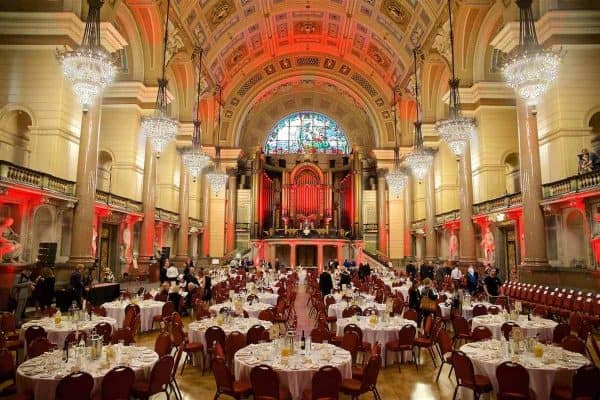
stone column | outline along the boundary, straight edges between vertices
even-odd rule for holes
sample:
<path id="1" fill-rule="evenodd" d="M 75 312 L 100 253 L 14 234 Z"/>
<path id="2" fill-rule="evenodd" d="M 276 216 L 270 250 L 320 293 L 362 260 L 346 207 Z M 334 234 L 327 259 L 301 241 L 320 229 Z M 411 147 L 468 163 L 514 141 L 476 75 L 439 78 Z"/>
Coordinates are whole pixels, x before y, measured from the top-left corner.
<path id="1" fill-rule="evenodd" d="M 472 218 L 473 200 L 472 180 L 471 159 L 470 146 L 468 142 L 465 151 L 459 162 L 459 186 L 460 218 L 459 243 L 459 260 L 462 265 L 468 265 L 476 262 L 475 239 L 475 232 Z"/>
<path id="2" fill-rule="evenodd" d="M 83 110 L 78 156 L 76 188 L 77 203 L 74 210 L 70 257 L 69 264 L 74 265 L 81 263 L 89 267 L 95 262 L 92 248 L 95 212 L 95 201 L 97 182 L 97 166 L 101 111 L 101 99 L 84 111 Z"/>
<path id="3" fill-rule="evenodd" d="M 322 244 L 318 244 L 317 247 L 317 265 L 318 271 L 319 273 L 323 271 L 323 246 Z"/>
<path id="4" fill-rule="evenodd" d="M 190 198 L 189 189 L 189 173 L 181 160 L 180 167 L 179 205 L 179 214 L 180 222 L 177 241 L 177 248 L 176 261 L 183 265 L 189 256 L 188 254 L 189 240 L 189 196 Z"/>
<path id="5" fill-rule="evenodd" d="M 413 209 L 412 188 L 413 180 L 411 176 L 409 175 L 407 183 L 404 189 L 404 214 L 405 212 L 404 221 L 404 240 L 405 252 L 404 250 L 405 259 L 411 260 L 414 259 L 413 248 L 412 241 L 413 243 L 413 237 L 411 233 L 412 229 L 413 215 Z"/>
<path id="6" fill-rule="evenodd" d="M 235 250 L 235 232 L 236 218 L 237 196 L 237 177 L 234 171 L 233 173 L 229 175 L 228 182 L 228 188 L 229 186 L 228 194 L 226 216 L 226 245 L 225 254 L 229 253 Z"/>
<path id="7" fill-rule="evenodd" d="M 252 181 L 251 185 L 253 218 L 252 219 L 253 226 L 251 227 L 252 236 L 257 238 L 261 236 L 262 230 L 262 222 L 260 219 L 260 206 L 261 184 L 262 163 L 261 152 L 261 148 L 256 148 L 255 155 L 252 165 Z"/>
<path id="8" fill-rule="evenodd" d="M 146 140 L 142 196 L 143 219 L 141 228 L 139 248 L 139 255 L 138 264 L 140 268 L 140 272 L 144 274 L 149 271 L 149 267 L 152 262 L 151 258 L 153 258 L 154 250 L 155 215 L 156 193 L 156 159 L 152 151 L 150 140 Z M 158 276 L 152 278 L 158 279 Z"/>
<path id="9" fill-rule="evenodd" d="M 296 266 L 296 244 L 292 243 L 290 245 L 290 266 L 291 268 L 295 268 Z"/>
<path id="10" fill-rule="evenodd" d="M 425 259 L 427 261 L 432 261 L 437 259 L 437 236 L 434 228 L 436 215 L 435 187 L 435 183 L 433 166 L 432 164 L 425 180 L 425 206 L 426 210 L 425 233 L 426 238 Z"/>
<path id="11" fill-rule="evenodd" d="M 210 183 L 205 174 L 204 176 L 202 189 L 203 221 L 203 229 L 204 227 L 202 238 L 202 252 L 204 257 L 210 257 L 210 226 L 209 222 L 210 218 L 210 198 L 211 192 Z"/>
<path id="12" fill-rule="evenodd" d="M 385 171 L 386 170 L 380 169 L 376 172 L 378 176 L 377 181 L 377 207 L 378 229 L 378 251 L 388 257 L 388 241 L 387 218 L 387 207 Z"/>
<path id="13" fill-rule="evenodd" d="M 357 239 L 361 238 L 362 234 L 362 205 L 363 207 L 362 198 L 362 160 L 363 156 L 361 147 L 354 147 L 353 168 L 354 180 L 353 211 L 354 219 L 352 229 L 354 238 Z"/>
<path id="14" fill-rule="evenodd" d="M 343 263 L 344 258 L 343 255 L 343 244 L 339 243 L 338 245 L 337 243 L 337 260 L 340 264 Z"/>
<path id="15" fill-rule="evenodd" d="M 522 193 L 522 203 L 523 215 L 522 219 L 523 239 L 524 244 L 522 266 L 529 267 L 544 267 L 549 265 L 547 260 L 545 226 L 544 216 L 540 204 L 542 197 L 541 174 L 536 112 L 532 107 L 527 105 L 522 99 L 518 98 L 517 103 L 518 136 L 520 163 L 520 174 Z"/>

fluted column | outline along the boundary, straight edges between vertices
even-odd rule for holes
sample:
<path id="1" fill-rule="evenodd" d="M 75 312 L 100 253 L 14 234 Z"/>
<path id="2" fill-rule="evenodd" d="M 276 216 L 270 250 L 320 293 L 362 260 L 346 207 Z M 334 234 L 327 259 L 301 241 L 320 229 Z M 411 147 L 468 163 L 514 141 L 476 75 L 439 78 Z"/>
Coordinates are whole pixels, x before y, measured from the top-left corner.
<path id="1" fill-rule="evenodd" d="M 203 227 L 204 227 L 202 239 L 202 252 L 204 257 L 210 257 L 210 198 L 211 192 L 210 183 L 205 174 L 204 176 L 202 186 L 202 204 L 203 208 L 202 212 L 203 220 Z"/>
<path id="2" fill-rule="evenodd" d="M 83 111 L 78 156 L 76 189 L 77 203 L 74 212 L 71 247 L 69 263 L 74 265 L 80 263 L 90 266 L 94 263 L 93 245 L 94 235 L 95 201 L 97 182 L 97 175 L 98 143 L 99 139 L 101 110 L 100 100 L 96 104 Z"/>
<path id="3" fill-rule="evenodd" d="M 189 237 L 189 185 L 189 173 L 181 160 L 180 171 L 179 202 L 179 212 L 180 224 L 178 233 L 177 248 L 177 261 L 182 263 L 186 261 L 188 257 Z"/>
<path id="4" fill-rule="evenodd" d="M 409 175 L 407 183 L 404 189 L 404 211 L 405 215 L 404 222 L 404 243 L 405 249 L 404 254 L 406 259 L 414 259 L 412 240 L 413 242 L 413 237 L 411 233 L 412 229 L 413 215 L 413 209 L 412 188 L 413 180 L 411 176 Z"/>
<path id="5" fill-rule="evenodd" d="M 362 234 L 362 208 L 363 204 L 362 199 L 362 149 L 355 147 L 354 150 L 353 166 L 354 182 L 354 194 L 353 211 L 354 221 L 352 221 L 353 225 L 353 234 L 355 239 L 361 238 Z"/>
<path id="6" fill-rule="evenodd" d="M 155 225 L 156 184 L 156 159 L 152 151 L 150 140 L 146 140 L 143 181 L 142 194 L 142 200 L 143 218 L 140 236 L 139 253 L 139 258 L 138 263 L 142 273 L 147 272 L 153 256 Z"/>
<path id="7" fill-rule="evenodd" d="M 388 241 L 387 218 L 387 206 L 386 189 L 385 170 L 381 169 L 377 171 L 378 176 L 377 181 L 377 207 L 378 229 L 378 250 L 382 255 L 388 256 Z"/>
<path id="8" fill-rule="evenodd" d="M 262 166 L 261 149 L 257 148 L 255 152 L 255 157 L 252 163 L 252 181 L 251 185 L 253 218 L 252 219 L 253 225 L 251 231 L 253 234 L 252 236 L 257 238 L 261 236 L 262 230 L 262 222 L 260 218 L 260 210 L 261 180 Z"/>
<path id="9" fill-rule="evenodd" d="M 344 259 L 343 254 L 343 245 L 340 243 L 338 243 L 337 246 L 337 259 L 338 263 L 342 264 Z"/>
<path id="10" fill-rule="evenodd" d="M 524 248 L 522 265 L 527 267 L 548 266 L 544 216 L 540 204 L 542 197 L 539 145 L 536 113 L 534 109 L 519 98 L 517 102 L 518 135 L 520 164 L 520 174 L 522 193 L 522 200 L 523 216 L 522 223 Z"/>
<path id="11" fill-rule="evenodd" d="M 425 260 L 430 261 L 437 259 L 437 236 L 434 228 L 435 222 L 436 212 L 435 189 L 435 183 L 433 165 L 432 165 L 427 175 L 425 182 L 425 206 L 426 210 L 425 233 L 426 239 Z"/>
<path id="12" fill-rule="evenodd" d="M 291 268 L 295 268 L 296 266 L 296 245 L 295 243 L 291 243 L 290 246 L 290 266 Z"/>
<path id="13" fill-rule="evenodd" d="M 236 218 L 237 196 L 237 177 L 234 171 L 229 175 L 228 182 L 228 194 L 226 216 L 226 245 L 225 254 L 229 253 L 235 250 L 235 234 Z"/>
<path id="14" fill-rule="evenodd" d="M 472 218 L 473 200 L 472 175 L 470 146 L 468 142 L 465 151 L 459 162 L 459 185 L 460 219 L 459 242 L 459 259 L 461 264 L 470 264 L 476 262 L 475 239 L 475 232 Z"/>
<path id="15" fill-rule="evenodd" d="M 323 271 L 323 246 L 322 244 L 318 244 L 317 247 L 317 266 L 319 273 Z"/>

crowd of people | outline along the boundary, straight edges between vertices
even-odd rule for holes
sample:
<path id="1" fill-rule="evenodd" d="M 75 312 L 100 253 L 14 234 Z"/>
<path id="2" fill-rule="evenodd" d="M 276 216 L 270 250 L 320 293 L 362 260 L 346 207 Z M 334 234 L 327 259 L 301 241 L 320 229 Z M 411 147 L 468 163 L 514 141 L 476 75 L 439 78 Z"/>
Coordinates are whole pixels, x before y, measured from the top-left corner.
<path id="1" fill-rule="evenodd" d="M 201 297 L 203 301 L 209 301 L 212 297 L 212 281 L 210 276 L 205 274 L 202 267 L 197 272 L 193 260 L 189 259 L 184 264 L 184 269 L 181 275 L 179 270 L 175 265 L 171 264 L 168 258 L 161 258 L 159 266 L 160 294 L 166 297 L 167 301 L 171 301 L 175 304 L 180 304 L 182 298 L 186 309 L 191 307 L 190 303 L 193 296 L 197 291 L 201 291 Z"/>

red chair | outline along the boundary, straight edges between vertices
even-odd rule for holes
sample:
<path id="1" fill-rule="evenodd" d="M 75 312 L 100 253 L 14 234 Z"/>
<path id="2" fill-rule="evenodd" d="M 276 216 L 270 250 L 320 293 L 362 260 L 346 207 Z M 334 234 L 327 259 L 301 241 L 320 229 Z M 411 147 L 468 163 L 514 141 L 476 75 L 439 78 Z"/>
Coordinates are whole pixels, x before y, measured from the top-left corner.
<path id="1" fill-rule="evenodd" d="M 482 304 L 477 304 L 473 307 L 472 314 L 473 312 L 473 317 L 475 317 L 488 314 L 488 310 L 486 306 Z"/>
<path id="2" fill-rule="evenodd" d="M 478 326 L 473 329 L 473 330 L 471 334 L 471 340 L 474 342 L 482 341 L 492 339 L 493 335 L 492 331 L 487 327 L 483 326 Z"/>
<path id="3" fill-rule="evenodd" d="M 551 398 L 555 400 L 595 400 L 600 398 L 600 385 L 597 384 L 600 380 L 600 370 L 592 365 L 587 365 L 578 369 L 573 377 L 571 386 L 556 385 L 552 387 Z"/>
<path id="4" fill-rule="evenodd" d="M 70 344 L 77 345 L 82 339 L 85 344 L 87 341 L 87 333 L 84 331 L 72 331 L 66 336 L 64 344 L 65 348 Z"/>
<path id="5" fill-rule="evenodd" d="M 452 320 L 454 334 L 453 341 L 454 345 L 461 340 L 467 341 L 471 340 L 471 328 L 468 322 L 465 318 L 461 316 L 457 316 Z"/>
<path id="6" fill-rule="evenodd" d="M 3 394 L 11 393 L 15 393 L 17 389 L 15 375 L 16 371 L 15 364 L 13 357 L 9 350 L 5 348 L 0 348 L 0 385 L 8 381 L 13 381 L 9 386 L 5 386 L 2 390 Z"/>
<path id="7" fill-rule="evenodd" d="M 455 400 L 460 387 L 464 387 L 473 391 L 476 400 L 480 397 L 481 394 L 489 393 L 493 391 L 493 387 L 489 379 L 483 375 L 477 375 L 475 374 L 473 365 L 471 361 L 465 353 L 460 351 L 453 351 L 452 356 L 452 364 L 454 368 L 457 385 L 454 392 L 453 400 Z"/>
<path id="8" fill-rule="evenodd" d="M 19 333 L 16 326 L 16 320 L 14 314 L 10 312 L 4 312 L 0 320 L 0 328 L 9 341 L 14 341 L 19 339 Z M 22 342 L 19 347 L 23 346 Z"/>
<path id="9" fill-rule="evenodd" d="M 336 368 L 332 366 L 323 366 L 313 375 L 310 389 L 303 390 L 303 400 L 335 400 L 339 399 L 339 394 L 342 377 L 340 371 Z"/>
<path id="10" fill-rule="evenodd" d="M 118 341 L 123 341 L 124 345 L 128 346 L 133 343 L 135 343 L 135 341 L 134 336 L 130 328 L 120 328 L 115 331 L 112 336 L 111 341 L 112 344 L 117 344 L 120 342 Z"/>
<path id="11" fill-rule="evenodd" d="M 273 311 L 268 309 L 266 309 L 259 312 L 258 317 L 259 320 L 268 321 L 272 323 L 274 322 L 275 317 Z"/>
<path id="12" fill-rule="evenodd" d="M 331 339 L 331 334 L 329 330 L 325 327 L 318 327 L 313 329 L 312 329 L 310 333 L 311 341 L 314 343 L 323 343 L 324 341 L 328 341 L 328 343 Z"/>
<path id="13" fill-rule="evenodd" d="M 61 379 L 57 385 L 55 397 L 56 400 L 67 400 L 76 399 L 87 400 L 91 399 L 91 394 L 93 389 L 94 383 L 93 377 L 89 374 L 85 372 L 74 372 Z"/>
<path id="14" fill-rule="evenodd" d="M 228 335 L 226 339 L 224 348 L 226 357 L 226 361 L 229 366 L 233 366 L 233 360 L 235 353 L 246 346 L 246 338 L 244 334 L 238 331 L 233 331 Z"/>
<path id="15" fill-rule="evenodd" d="M 172 348 L 173 348 L 173 344 L 171 339 L 171 335 L 165 331 L 161 331 L 158 335 L 155 340 L 155 344 L 154 349 L 160 358 L 165 355 L 171 354 Z"/>
<path id="16" fill-rule="evenodd" d="M 349 352 L 350 352 L 353 365 L 356 364 L 356 360 L 358 351 L 360 346 L 360 340 L 357 333 L 354 331 L 348 331 L 343 335 L 340 347 Z"/>
<path id="17" fill-rule="evenodd" d="M 291 400 L 291 393 L 286 387 L 280 386 L 278 374 L 268 365 L 261 364 L 253 368 L 250 373 L 250 379 L 253 392 L 253 396 L 254 400 Z"/>
<path id="18" fill-rule="evenodd" d="M 436 377 L 436 382 L 438 382 L 442 370 L 444 365 L 447 364 L 451 367 L 448 374 L 448 379 L 453 370 L 452 361 L 452 356 L 453 346 L 452 341 L 447 331 L 441 328 L 438 333 L 436 339 L 438 346 L 439 353 L 441 361 L 441 364 Z"/>
<path id="19" fill-rule="evenodd" d="M 509 338 L 513 328 L 518 328 L 519 326 L 518 324 L 512 321 L 508 321 L 503 323 L 501 327 L 501 331 L 506 340 L 509 340 Z"/>
<path id="20" fill-rule="evenodd" d="M 353 323 L 352 323 L 345 325 L 344 330 L 343 329 L 344 334 L 351 331 L 356 332 L 359 338 L 359 346 L 358 351 L 364 353 L 370 353 L 371 349 L 371 347 L 370 343 L 366 342 L 363 341 L 363 333 L 361 328 L 357 325 Z"/>
<path id="21" fill-rule="evenodd" d="M 184 332 L 183 327 L 183 323 L 178 313 L 173 313 L 171 328 L 171 336 L 174 346 L 182 349 L 187 354 L 181 369 L 181 374 L 183 374 L 186 365 L 192 361 L 194 354 L 201 353 L 202 355 L 202 362 L 204 362 L 203 351 L 204 353 L 204 345 L 200 342 L 190 342 L 187 333 Z M 204 370 L 204 365 L 202 367 Z"/>
<path id="22" fill-rule="evenodd" d="M 408 309 L 404 311 L 403 315 L 403 319 L 406 319 L 411 320 L 415 322 L 418 322 L 418 314 L 415 310 L 411 309 Z"/>
<path id="23" fill-rule="evenodd" d="M 256 344 L 263 340 L 265 331 L 266 331 L 265 327 L 261 325 L 257 324 L 253 326 L 247 331 L 246 337 L 246 341 L 248 345 L 252 344 Z"/>
<path id="24" fill-rule="evenodd" d="M 351 396 L 352 400 L 357 400 L 359 396 L 370 391 L 372 392 L 376 400 L 382 399 L 376 387 L 377 380 L 382 361 L 380 356 L 373 356 L 375 357 L 370 357 L 365 367 L 361 380 L 353 379 L 343 379 L 341 383 L 340 391 Z"/>
<path id="25" fill-rule="evenodd" d="M 397 358 L 399 371 L 400 369 L 400 365 L 403 361 L 403 351 L 412 351 L 413 359 L 416 360 L 413 347 L 415 338 L 417 332 L 416 327 L 410 324 L 406 324 L 399 330 L 398 335 L 398 339 L 385 343 L 384 366 L 387 366 L 387 352 L 399 353 L 401 355 Z"/>
<path id="26" fill-rule="evenodd" d="M 148 380 L 138 381 L 133 384 L 132 392 L 134 397 L 144 400 L 148 400 L 150 396 L 167 391 L 167 388 L 171 381 L 171 375 L 174 364 L 174 360 L 171 354 L 160 358 L 153 367 Z"/>
<path id="27" fill-rule="evenodd" d="M 159 323 L 160 324 L 163 320 L 164 318 L 169 317 L 175 312 L 175 305 L 172 301 L 168 301 L 163 304 L 161 314 L 159 315 L 155 315 L 152 320 L 152 330 L 154 327 L 155 323 Z"/>
<path id="28" fill-rule="evenodd" d="M 226 336 L 225 333 L 221 327 L 217 326 L 212 326 L 205 330 L 205 342 L 207 346 L 206 353 L 208 357 L 208 364 L 209 365 L 213 364 L 210 361 L 212 357 L 214 351 L 214 347 L 215 343 L 219 343 L 223 349 L 225 345 Z M 206 361 L 203 366 L 207 365 Z"/>
<path id="29" fill-rule="evenodd" d="M 576 336 L 572 335 L 568 335 L 562 339 L 560 344 L 563 349 L 569 351 L 575 352 L 581 354 L 585 356 L 586 354 L 586 346 L 584 342 Z"/>
<path id="30" fill-rule="evenodd" d="M 435 344 L 434 342 L 434 338 L 437 334 L 438 326 L 441 323 L 437 319 L 434 327 L 433 317 L 432 315 L 428 315 L 423 325 L 423 333 L 414 339 L 414 345 L 417 349 L 415 363 L 417 370 L 420 363 L 420 357 L 421 349 L 427 349 L 430 355 L 432 361 L 435 369 L 437 367 L 435 354 L 433 348 Z"/>
<path id="31" fill-rule="evenodd" d="M 135 379 L 135 373 L 131 368 L 124 366 L 118 366 L 108 371 L 108 372 L 103 379 L 102 384 L 102 400 L 122 400 L 129 399 Z"/>
<path id="32" fill-rule="evenodd" d="M 46 338 L 38 338 L 28 343 L 30 343 L 27 350 L 27 354 L 28 358 L 34 358 L 39 356 L 56 348 L 57 347 Z"/>
<path id="33" fill-rule="evenodd" d="M 214 398 L 216 400 L 223 394 L 227 395 L 239 400 L 239 399 L 247 397 L 252 393 L 252 386 L 250 382 L 242 380 L 238 381 L 235 381 L 234 377 L 230 370 L 226 365 L 225 360 L 221 357 L 215 356 L 212 361 L 211 365 L 216 384 L 216 392 Z"/>
<path id="34" fill-rule="evenodd" d="M 536 396 L 529 387 L 529 374 L 526 368 L 521 365 L 507 361 L 499 365 L 496 369 L 496 376 L 499 389 L 496 395 L 497 400 L 535 400 Z"/>
<path id="35" fill-rule="evenodd" d="M 553 331 L 553 337 L 552 342 L 556 344 L 560 344 L 565 337 L 570 335 L 571 331 L 571 327 L 567 324 L 563 323 L 558 323 L 560 324 L 556 325 Z"/>
<path id="36" fill-rule="evenodd" d="M 25 330 L 25 335 L 24 335 L 26 343 L 29 345 L 31 343 L 36 339 L 41 338 L 47 338 L 47 334 L 44 328 L 40 326 L 34 325 L 29 327 Z"/>
<path id="37" fill-rule="evenodd" d="M 112 327 L 109 323 L 105 322 L 101 322 L 95 325 L 95 332 L 103 337 L 103 343 L 104 345 L 108 345 L 110 343 L 112 334 Z"/>

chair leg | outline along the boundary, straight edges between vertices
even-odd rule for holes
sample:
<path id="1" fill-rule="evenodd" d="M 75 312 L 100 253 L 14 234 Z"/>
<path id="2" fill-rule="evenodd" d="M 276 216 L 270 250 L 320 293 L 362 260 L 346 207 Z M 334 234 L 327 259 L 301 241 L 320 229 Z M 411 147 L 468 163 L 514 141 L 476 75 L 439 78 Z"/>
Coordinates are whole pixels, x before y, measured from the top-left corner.
<path id="1" fill-rule="evenodd" d="M 457 393 L 458 393 L 459 386 L 458 384 L 455 388 L 453 396 L 453 400 L 456 400 Z"/>
<path id="2" fill-rule="evenodd" d="M 434 364 L 434 368 L 436 368 L 437 367 L 436 358 L 432 348 L 430 347 L 428 348 L 433 364 Z"/>
<path id="3" fill-rule="evenodd" d="M 451 373 L 452 373 L 454 369 L 453 365 L 452 364 L 448 374 L 448 378 L 451 379 Z"/>
<path id="4" fill-rule="evenodd" d="M 444 365 L 444 361 L 442 359 L 442 364 L 441 364 L 438 372 L 436 378 L 436 382 L 440 381 L 439 380 L 440 375 Z"/>
<path id="5" fill-rule="evenodd" d="M 415 364 L 417 372 L 419 370 L 418 365 L 418 360 L 415 353 L 414 349 L 413 347 L 412 352 L 413 360 Z"/>

